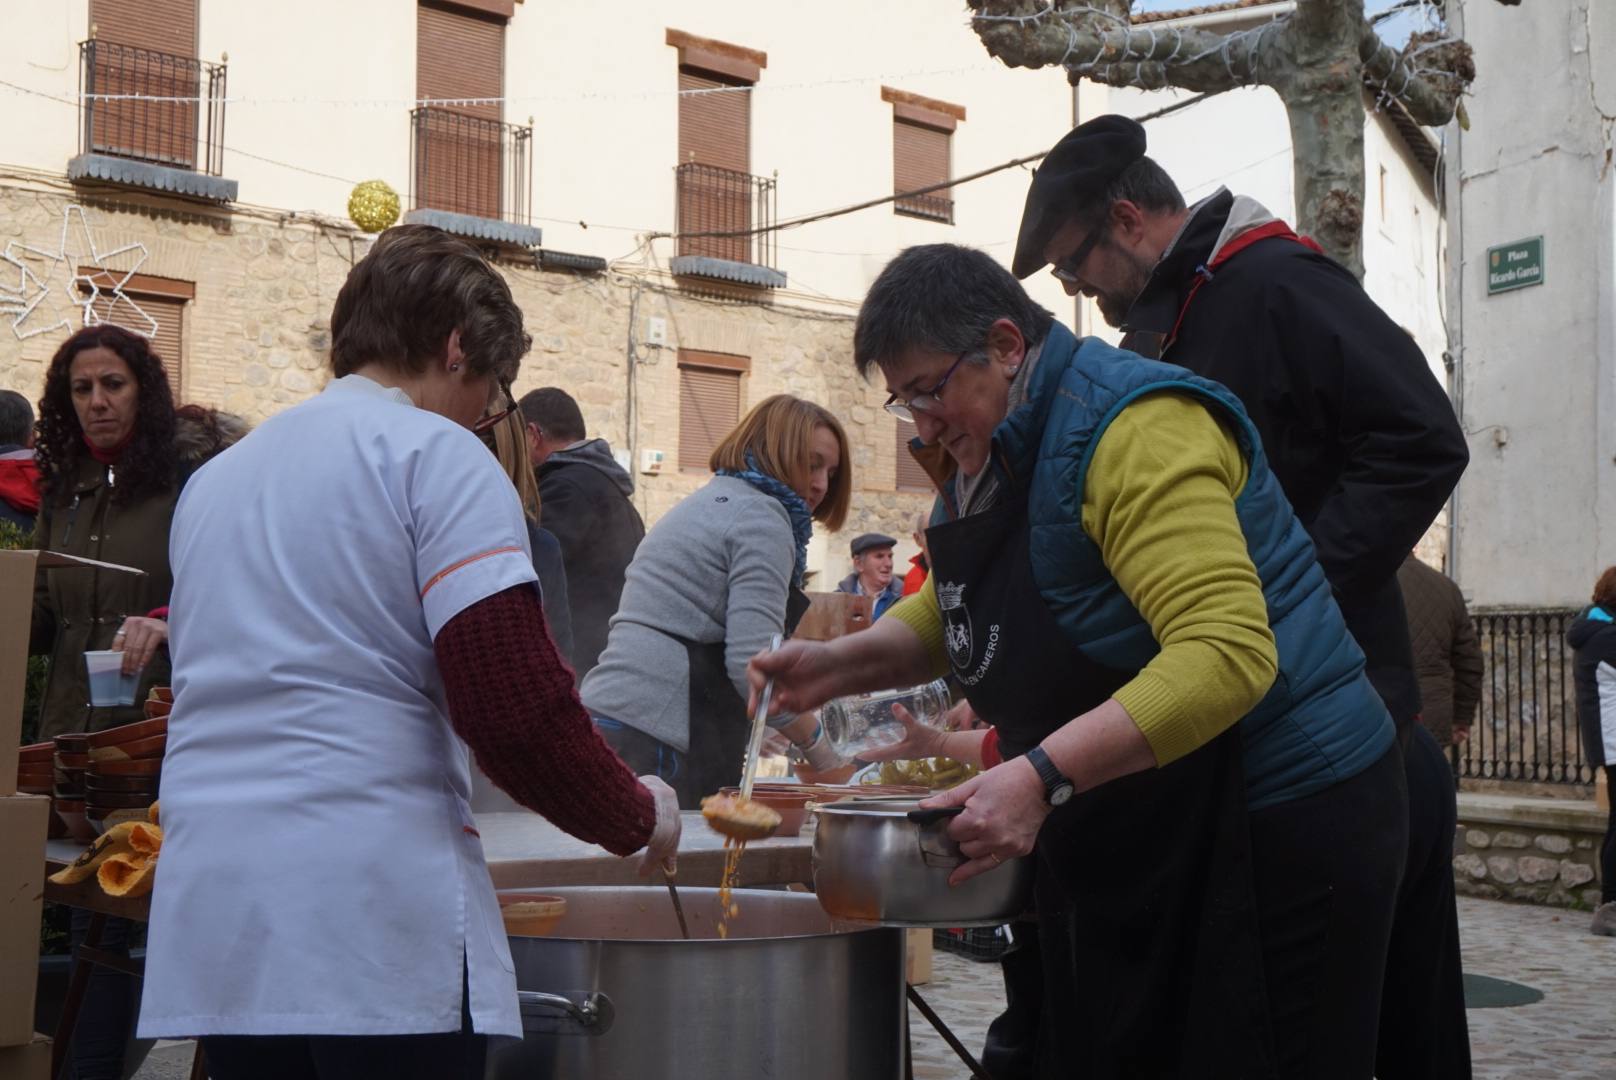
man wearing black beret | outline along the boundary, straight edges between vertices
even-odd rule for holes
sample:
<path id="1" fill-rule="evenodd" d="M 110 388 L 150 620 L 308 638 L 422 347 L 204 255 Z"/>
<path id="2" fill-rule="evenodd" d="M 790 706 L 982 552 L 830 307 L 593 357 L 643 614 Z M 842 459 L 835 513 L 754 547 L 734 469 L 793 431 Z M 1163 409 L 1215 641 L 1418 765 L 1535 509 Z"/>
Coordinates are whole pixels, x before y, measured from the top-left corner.
<path id="1" fill-rule="evenodd" d="M 1222 189 L 1189 208 L 1171 178 L 1147 156 L 1144 127 L 1114 114 L 1089 121 L 1064 136 L 1043 160 L 1028 193 L 1012 269 L 1022 279 L 1048 265 L 1069 293 L 1093 298 L 1108 323 L 1126 331 L 1125 346 L 1223 383 L 1240 398 L 1260 432 L 1274 472 L 1312 539 L 1346 621 L 1366 655 L 1368 674 L 1396 720 L 1405 757 L 1411 814 L 1409 848 L 1384 981 L 1376 1074 L 1380 1079 L 1469 1077 L 1470 1065 L 1451 863 L 1456 807 L 1451 772 L 1433 738 L 1415 721 L 1421 706 L 1396 570 L 1446 502 L 1468 461 L 1466 442 L 1446 394 L 1411 338 L 1368 297 L 1355 277 L 1252 200 Z M 1276 1031 L 1276 1039 L 1305 1037 L 1305 1033 Z"/>

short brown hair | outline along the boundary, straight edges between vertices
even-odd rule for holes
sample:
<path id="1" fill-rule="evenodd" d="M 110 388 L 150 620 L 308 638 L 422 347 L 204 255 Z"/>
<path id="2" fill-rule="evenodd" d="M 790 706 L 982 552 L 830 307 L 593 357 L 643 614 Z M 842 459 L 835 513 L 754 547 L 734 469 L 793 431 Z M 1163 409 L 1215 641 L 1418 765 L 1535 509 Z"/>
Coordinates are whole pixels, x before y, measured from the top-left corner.
<path id="1" fill-rule="evenodd" d="M 1592 602 L 1616 614 L 1616 565 L 1604 570 L 1597 581 L 1592 594 Z"/>
<path id="2" fill-rule="evenodd" d="M 845 522 L 851 498 L 851 465 L 848 441 L 840 422 L 821 405 L 788 395 L 774 395 L 757 404 L 711 454 L 710 469 L 744 471 L 753 467 L 746 462 L 749 454 L 759 470 L 799 490 L 806 489 L 811 466 L 811 438 L 815 427 L 827 427 L 837 439 L 840 464 L 830 480 L 826 495 L 812 516 L 832 531 L 838 531 Z"/>
<path id="3" fill-rule="evenodd" d="M 450 332 L 459 329 L 466 363 L 472 373 L 512 381 L 532 343 L 506 280 L 469 244 L 433 226 L 402 225 L 385 230 L 370 252 L 350 272 L 338 295 L 332 313 L 331 369 L 340 378 L 375 362 L 402 373 L 419 374 L 443 354 Z"/>

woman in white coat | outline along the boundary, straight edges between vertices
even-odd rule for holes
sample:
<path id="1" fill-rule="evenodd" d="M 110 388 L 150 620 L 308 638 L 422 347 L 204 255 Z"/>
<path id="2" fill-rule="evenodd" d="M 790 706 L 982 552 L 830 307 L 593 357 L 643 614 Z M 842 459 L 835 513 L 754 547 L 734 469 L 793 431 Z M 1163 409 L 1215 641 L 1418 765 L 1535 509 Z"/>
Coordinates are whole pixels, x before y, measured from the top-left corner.
<path id="1" fill-rule="evenodd" d="M 176 687 L 162 793 L 163 854 L 153 898 L 141 1031 L 145 1036 L 201 1036 L 213 1078 L 481 1077 L 487 1035 L 521 1036 L 511 959 L 471 810 L 466 746 L 495 783 L 569 832 L 622 855 L 647 847 L 646 867 L 672 859 L 680 831 L 673 793 L 657 779 L 638 780 L 596 734 L 546 630 L 516 491 L 472 431 L 502 419 L 528 338 L 506 282 L 471 246 L 429 226 L 390 229 L 349 275 L 332 311 L 332 382 L 320 396 L 277 415 L 193 477 L 174 516 L 170 637 Z"/>

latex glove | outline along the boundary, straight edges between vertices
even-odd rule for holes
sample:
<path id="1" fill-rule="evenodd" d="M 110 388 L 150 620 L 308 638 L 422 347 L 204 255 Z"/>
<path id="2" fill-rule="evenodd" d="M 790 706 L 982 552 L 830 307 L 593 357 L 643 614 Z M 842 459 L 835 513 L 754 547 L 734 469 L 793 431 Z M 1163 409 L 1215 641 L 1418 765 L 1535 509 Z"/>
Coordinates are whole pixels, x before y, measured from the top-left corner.
<path id="1" fill-rule="evenodd" d="M 947 834 L 960 844 L 961 852 L 970 860 L 953 871 L 948 882 L 956 886 L 977 875 L 997 868 L 1007 860 L 1031 853 L 1041 826 L 1050 811 L 1042 779 L 1025 757 L 1017 757 L 919 804 L 923 809 L 964 805 L 967 809 L 951 821 Z"/>
<path id="2" fill-rule="evenodd" d="M 916 720 L 910 712 L 901 705 L 896 704 L 892 706 L 892 715 L 904 725 L 905 737 L 901 742 L 892 745 L 864 750 L 858 754 L 860 759 L 875 762 L 894 760 L 909 760 L 945 756 L 942 747 L 946 733 L 923 724 Z"/>
<path id="3" fill-rule="evenodd" d="M 158 648 L 166 644 L 168 636 L 168 624 L 163 620 L 141 617 L 128 617 L 113 638 L 111 650 L 123 653 L 122 674 L 128 676 L 137 674 L 144 669 L 154 657 Z"/>
<path id="4" fill-rule="evenodd" d="M 649 876 L 660 867 L 671 877 L 676 871 L 676 858 L 682 830 L 682 822 L 676 794 L 664 781 L 652 775 L 638 777 L 640 781 L 652 794 L 656 807 L 656 824 L 641 859 L 639 870 L 640 876 Z"/>

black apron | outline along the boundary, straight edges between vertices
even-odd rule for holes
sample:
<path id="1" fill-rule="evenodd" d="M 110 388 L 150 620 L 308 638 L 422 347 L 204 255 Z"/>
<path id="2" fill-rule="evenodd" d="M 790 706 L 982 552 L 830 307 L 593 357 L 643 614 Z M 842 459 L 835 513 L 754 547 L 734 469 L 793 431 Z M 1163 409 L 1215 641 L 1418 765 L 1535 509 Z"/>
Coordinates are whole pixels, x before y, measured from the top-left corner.
<path id="1" fill-rule="evenodd" d="M 688 709 L 689 721 L 689 749 L 673 786 L 682 809 L 698 809 L 702 797 L 740 783 L 751 725 L 745 700 L 737 691 L 727 672 L 725 642 L 701 643 L 685 640 L 689 673 Z M 788 589 L 784 634 L 790 637 L 811 603 L 806 594 L 794 586 Z"/>
<path id="2" fill-rule="evenodd" d="M 1045 1077 L 1264 1078 L 1275 1075 L 1255 911 L 1238 727 L 1164 768 L 1124 777 L 1074 797 L 1047 817 L 1036 842 L 1036 894 L 1044 977 L 1038 1045 L 1038 1074 Z M 951 667 L 977 715 L 996 726 L 1005 758 L 1018 756 L 1071 719 L 1109 699 L 1134 673 L 1101 666 L 1074 647 L 1047 608 L 1032 577 L 1025 492 L 1007 494 L 1000 506 L 926 531 Z"/>

